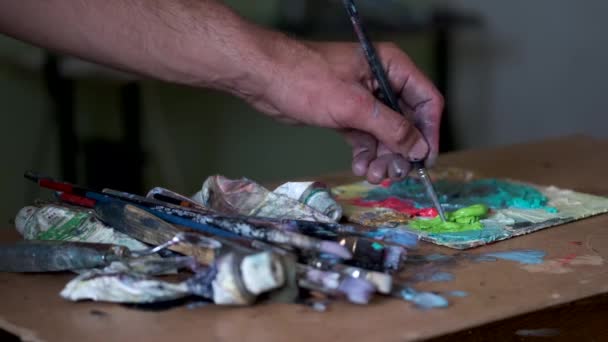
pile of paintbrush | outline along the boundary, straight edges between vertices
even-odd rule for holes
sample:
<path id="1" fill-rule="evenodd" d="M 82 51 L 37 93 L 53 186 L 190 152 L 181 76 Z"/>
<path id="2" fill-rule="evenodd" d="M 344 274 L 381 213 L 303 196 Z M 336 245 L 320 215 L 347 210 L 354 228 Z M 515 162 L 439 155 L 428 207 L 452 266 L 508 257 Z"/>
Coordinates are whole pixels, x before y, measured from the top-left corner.
<path id="1" fill-rule="evenodd" d="M 404 247 L 369 238 L 360 227 L 313 221 L 245 216 L 214 211 L 189 198 L 167 190 L 157 188 L 145 197 L 107 189 L 100 191 L 88 189 L 27 172 L 26 177 L 43 187 L 56 191 L 57 203 L 46 203 L 22 209 L 16 220 L 17 229 L 29 241 L 0 247 L 0 271 L 23 272 L 60 271 L 69 270 L 81 273 L 62 290 L 62 297 L 72 300 L 88 299 L 132 303 L 152 303 L 195 296 L 218 304 L 235 305 L 248 305 L 261 301 L 299 302 L 313 298 L 345 298 L 354 303 L 367 304 L 375 293 L 403 296 L 394 290 L 391 272 L 398 270 L 405 255 Z M 185 281 L 157 277 L 186 269 L 189 275 Z"/>

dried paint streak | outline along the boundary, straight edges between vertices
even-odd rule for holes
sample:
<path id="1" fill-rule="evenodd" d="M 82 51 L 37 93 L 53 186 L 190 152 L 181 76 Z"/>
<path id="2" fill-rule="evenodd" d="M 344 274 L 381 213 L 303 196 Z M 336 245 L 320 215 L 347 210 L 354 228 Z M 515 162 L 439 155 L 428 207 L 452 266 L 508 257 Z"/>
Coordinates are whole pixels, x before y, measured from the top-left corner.
<path id="1" fill-rule="evenodd" d="M 601 266 L 604 264 L 604 260 L 601 256 L 595 255 L 584 255 L 582 256 L 577 256 L 573 258 L 569 256 L 562 258 L 553 260 L 549 260 L 541 264 L 524 265 L 522 268 L 527 271 L 534 273 L 562 274 L 571 272 L 575 270 L 570 266 Z"/>
<path id="2" fill-rule="evenodd" d="M 491 253 L 487 253 L 482 255 L 475 260 L 480 261 L 494 261 L 497 259 L 505 260 L 514 261 L 518 262 L 523 265 L 533 265 L 542 264 L 546 253 L 542 251 L 538 250 L 515 250 L 511 251 L 499 252 Z"/>
<path id="3" fill-rule="evenodd" d="M 396 227 L 406 225 L 411 219 L 410 215 L 404 214 L 389 209 L 379 208 L 372 211 L 358 211 L 354 212 L 349 215 L 349 221 L 355 222 L 368 227 Z"/>
<path id="4" fill-rule="evenodd" d="M 381 228 L 374 231 L 366 233 L 366 236 L 372 238 L 399 245 L 405 247 L 413 247 L 417 245 L 419 238 L 419 236 L 410 232 L 396 228 Z"/>
<path id="5" fill-rule="evenodd" d="M 434 282 L 448 282 L 454 280 L 454 275 L 448 272 L 436 272 L 427 276 L 424 276 L 419 279 L 419 281 Z"/>
<path id="6" fill-rule="evenodd" d="M 386 208 L 394 210 L 401 213 L 406 214 L 413 217 L 436 217 L 438 214 L 436 209 L 431 207 L 423 208 L 418 208 L 414 206 L 412 202 L 407 200 L 403 200 L 396 197 L 390 197 L 379 201 L 362 199 L 355 199 L 351 201 L 352 204 L 360 207 L 373 208 Z"/>
<path id="7" fill-rule="evenodd" d="M 425 259 L 428 261 L 443 261 L 450 260 L 454 257 L 451 256 L 439 253 L 434 253 L 436 254 L 433 254 L 425 256 Z"/>
<path id="8" fill-rule="evenodd" d="M 489 211 L 488 207 L 482 204 L 478 204 L 469 207 L 460 209 L 454 212 L 450 212 L 446 213 L 446 222 L 442 221 L 440 217 L 429 220 L 425 220 L 421 219 L 410 222 L 409 226 L 415 229 L 431 233 L 449 233 L 473 230 L 479 230 L 483 228 L 483 226 L 480 220 L 486 217 Z"/>
<path id="9" fill-rule="evenodd" d="M 445 180 L 436 181 L 435 186 L 441 202 L 457 207 L 464 207 L 480 203 L 494 209 L 508 208 L 531 209 L 544 209 L 551 212 L 556 212 L 555 208 L 547 206 L 548 198 L 532 186 L 495 179 L 481 179 L 468 182 Z M 400 182 L 393 182 L 387 187 L 379 187 L 369 192 L 365 199 L 369 201 L 383 201 L 389 198 L 394 198 L 412 200 L 415 207 L 420 208 L 430 208 L 432 204 L 426 195 L 424 185 L 417 179 L 410 178 Z"/>
<path id="10" fill-rule="evenodd" d="M 415 306 L 421 309 L 426 309 L 443 308 L 448 307 L 449 303 L 446 298 L 437 294 L 429 292 L 420 292 L 412 288 L 403 288 L 400 293 L 403 299 L 410 302 L 414 303 Z"/>
<path id="11" fill-rule="evenodd" d="M 463 291 L 451 291 L 447 293 L 446 294 L 446 295 L 452 297 L 456 297 L 463 298 L 468 296 L 469 295 L 467 292 Z"/>

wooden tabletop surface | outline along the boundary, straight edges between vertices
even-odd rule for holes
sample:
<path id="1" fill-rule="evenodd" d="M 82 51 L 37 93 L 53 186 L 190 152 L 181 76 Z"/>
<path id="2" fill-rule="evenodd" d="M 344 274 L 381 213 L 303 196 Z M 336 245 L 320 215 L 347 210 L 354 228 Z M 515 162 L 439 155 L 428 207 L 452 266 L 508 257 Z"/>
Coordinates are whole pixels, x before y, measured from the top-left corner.
<path id="1" fill-rule="evenodd" d="M 417 284 L 418 290 L 439 291 L 466 291 L 469 295 L 463 298 L 451 298 L 450 308 L 422 311 L 399 299 L 380 298 L 367 307 L 340 302 L 333 303 L 327 312 L 320 313 L 300 305 L 264 305 L 247 308 L 226 308 L 209 306 L 196 309 L 182 307 L 160 312 L 141 311 L 118 305 L 91 302 L 71 303 L 59 298 L 58 293 L 72 276 L 68 274 L 52 275 L 23 275 L 0 273 L 0 328 L 28 340 L 123 340 L 160 341 L 187 339 L 199 339 L 225 341 L 398 341 L 423 339 L 448 335 L 466 337 L 472 328 L 526 317 L 518 327 L 524 329 L 549 328 L 550 318 L 536 322 L 527 314 L 549 308 L 557 308 L 564 315 L 577 311 L 560 309 L 573 303 L 584 303 L 587 298 L 608 293 L 608 215 L 603 215 L 471 250 L 472 254 L 519 249 L 543 250 L 546 254 L 544 266 L 532 270 L 515 262 L 503 261 L 481 263 L 466 261 L 450 264 L 448 271 L 456 277 L 453 281 Z M 440 165 L 470 169 L 485 176 L 508 178 L 561 187 L 608 197 L 608 141 L 577 136 L 501 148 L 459 152 L 441 156 Z M 423 243 L 416 253 L 455 253 L 450 249 Z M 333 184 L 351 181 L 348 176 L 339 175 L 321 178 Z M 0 242 L 19 238 L 12 230 L 2 230 L 0 234 Z M 606 296 L 590 302 L 606 304 Z M 583 262 L 571 263 L 574 257 Z"/>

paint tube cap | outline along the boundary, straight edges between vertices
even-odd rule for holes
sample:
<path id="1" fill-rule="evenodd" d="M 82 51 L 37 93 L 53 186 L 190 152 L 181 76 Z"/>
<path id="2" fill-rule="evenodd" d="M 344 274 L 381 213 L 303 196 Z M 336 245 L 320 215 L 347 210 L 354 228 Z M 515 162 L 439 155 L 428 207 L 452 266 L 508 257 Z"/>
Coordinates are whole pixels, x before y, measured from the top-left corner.
<path id="1" fill-rule="evenodd" d="M 321 190 L 314 190 L 310 192 L 310 193 L 304 201 L 304 203 L 314 208 L 329 217 L 334 221 L 338 222 L 341 218 L 343 213 L 342 208 L 336 201 L 330 193 L 325 189 Z"/>
<path id="2" fill-rule="evenodd" d="M 333 197 L 330 192 L 330 190 L 325 184 L 318 182 L 289 182 L 280 186 L 272 192 L 295 199 L 308 206 L 318 211 L 331 219 L 335 222 L 339 221 L 343 213 L 342 208 Z"/>
<path id="3" fill-rule="evenodd" d="M 379 272 L 372 272 L 374 271 L 368 273 L 366 279 L 375 286 L 378 292 L 384 294 L 390 294 L 392 287 L 393 281 L 392 277 L 388 274 Z"/>
<path id="4" fill-rule="evenodd" d="M 281 287 L 285 282 L 285 276 L 280 257 L 274 253 L 268 252 L 262 252 L 243 258 L 240 267 L 244 285 L 252 294 L 257 295 Z"/>
<path id="5" fill-rule="evenodd" d="M 255 301 L 256 297 L 249 293 L 242 282 L 239 269 L 240 261 L 234 253 L 230 253 L 219 258 L 216 263 L 217 270 L 217 274 L 212 283 L 213 295 L 213 300 L 216 305 L 247 305 L 251 304 Z"/>

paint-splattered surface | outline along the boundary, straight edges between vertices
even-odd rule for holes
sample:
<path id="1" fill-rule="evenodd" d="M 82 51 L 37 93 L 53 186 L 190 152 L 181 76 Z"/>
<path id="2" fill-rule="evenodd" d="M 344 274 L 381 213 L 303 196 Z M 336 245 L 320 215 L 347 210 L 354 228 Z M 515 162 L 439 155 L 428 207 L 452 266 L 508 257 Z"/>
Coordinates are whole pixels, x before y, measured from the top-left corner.
<path id="1" fill-rule="evenodd" d="M 592 216 L 608 212 L 608 198 L 585 194 L 552 186 L 544 187 L 514 181 L 497 179 L 475 179 L 469 171 L 453 171 L 449 174 L 444 172 L 435 175 L 435 186 L 444 210 L 455 212 L 471 206 L 484 205 L 490 209 L 489 213 L 474 222 L 460 226 L 434 225 L 432 220 L 438 220 L 436 211 L 427 197 L 422 184 L 418 179 L 412 178 L 399 182 L 386 181 L 379 185 L 362 182 L 335 187 L 333 192 L 343 206 L 345 215 L 349 221 L 376 228 L 399 230 L 411 232 L 419 236 L 423 240 L 458 249 L 466 249 L 502 240 Z"/>

